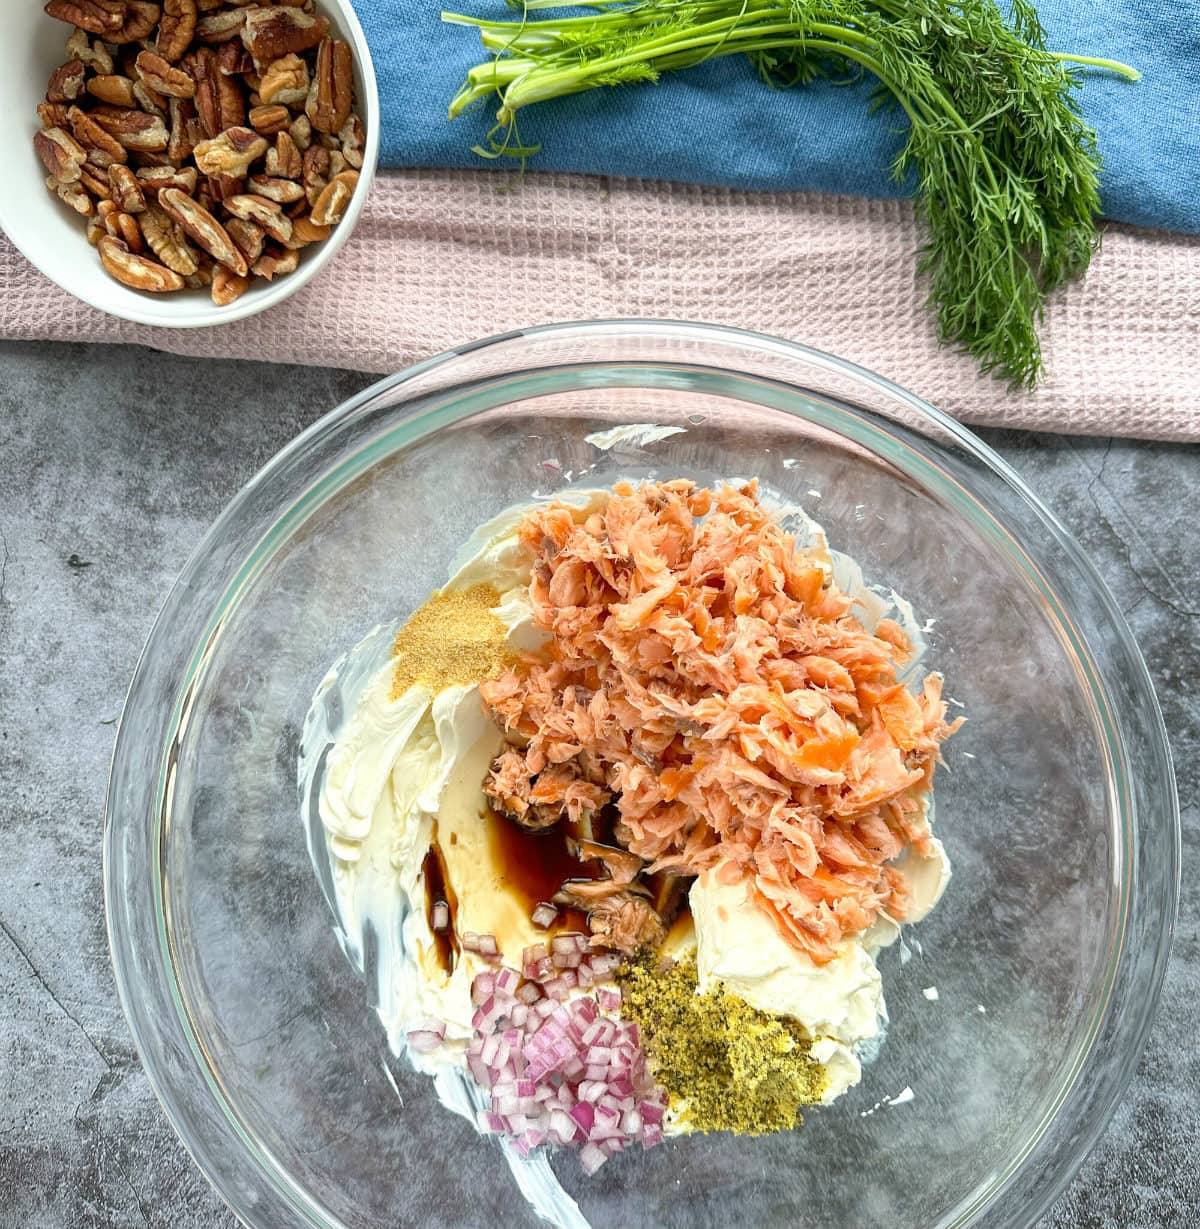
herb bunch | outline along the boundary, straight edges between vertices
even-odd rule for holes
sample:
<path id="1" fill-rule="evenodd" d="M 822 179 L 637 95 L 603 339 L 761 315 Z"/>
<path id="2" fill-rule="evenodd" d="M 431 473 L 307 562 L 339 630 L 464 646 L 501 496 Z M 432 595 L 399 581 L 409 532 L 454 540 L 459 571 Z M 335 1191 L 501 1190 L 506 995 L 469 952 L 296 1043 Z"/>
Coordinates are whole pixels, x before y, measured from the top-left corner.
<path id="1" fill-rule="evenodd" d="M 803 86 L 822 76 L 840 81 L 866 74 L 878 81 L 873 106 L 897 105 L 907 117 L 909 134 L 891 169 L 897 182 L 915 180 L 918 206 L 930 232 L 921 256 L 941 339 L 964 347 L 989 371 L 1030 387 L 1043 369 L 1037 329 L 1048 293 L 1086 270 L 1097 241 L 1099 159 L 1094 131 L 1081 119 L 1076 99 L 1078 63 L 1108 69 L 1136 81 L 1137 71 L 1113 61 L 1049 51 L 1034 7 L 1026 0 L 1014 0 L 1007 19 L 994 0 L 589 0 L 576 5 L 593 11 L 539 19 L 536 11 L 561 7 L 558 0 L 525 0 L 520 20 L 489 21 L 443 12 L 443 21 L 475 27 L 492 58 L 471 69 L 448 111 L 452 118 L 491 94 L 500 98 L 496 124 L 478 154 L 526 159 L 540 148 L 521 141 L 517 114 L 532 104 L 602 86 L 657 81 L 663 72 L 685 69 L 717 56 L 746 54 L 765 82 L 777 87 Z"/>

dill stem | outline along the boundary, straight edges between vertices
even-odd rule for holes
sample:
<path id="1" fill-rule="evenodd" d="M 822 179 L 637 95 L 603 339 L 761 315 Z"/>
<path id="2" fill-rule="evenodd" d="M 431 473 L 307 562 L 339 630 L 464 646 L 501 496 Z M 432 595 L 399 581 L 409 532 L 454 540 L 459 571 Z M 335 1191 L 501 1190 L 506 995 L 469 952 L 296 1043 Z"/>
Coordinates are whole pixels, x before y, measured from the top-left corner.
<path id="1" fill-rule="evenodd" d="M 1140 81 L 1142 75 L 1138 69 L 1116 60 L 1069 53 L 1053 52 L 1047 52 L 1058 61 L 1099 68 L 1113 72 L 1132 82 Z"/>

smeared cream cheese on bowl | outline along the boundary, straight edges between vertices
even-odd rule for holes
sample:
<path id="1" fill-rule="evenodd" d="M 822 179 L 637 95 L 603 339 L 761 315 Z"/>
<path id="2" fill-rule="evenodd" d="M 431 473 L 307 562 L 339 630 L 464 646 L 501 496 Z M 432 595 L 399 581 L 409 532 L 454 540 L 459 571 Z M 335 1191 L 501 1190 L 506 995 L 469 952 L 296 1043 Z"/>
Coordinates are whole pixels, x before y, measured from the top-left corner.
<path id="1" fill-rule="evenodd" d="M 499 852 L 490 838 L 482 786 L 491 762 L 504 745 L 503 734 L 484 710 L 477 681 L 432 682 L 418 677 L 398 687 L 395 628 L 377 628 L 334 666 L 318 688 L 305 723 L 299 767 L 311 856 L 336 917 L 343 949 L 368 979 L 392 1051 L 432 1077 L 444 1105 L 474 1120 L 484 1102 L 464 1063 L 472 1030 L 472 981 L 490 962 L 463 948 L 447 970 L 427 913 L 425 863 L 435 843 L 455 900 L 454 932 L 494 935 L 503 963 L 520 969 L 523 950 L 547 937 L 529 918 L 528 902 L 509 892 Z M 694 945 L 701 994 L 719 986 L 761 1011 L 796 1019 L 814 1040 L 811 1055 L 826 1071 L 825 1105 L 859 1082 L 864 1055 L 876 1051 L 888 1018 L 874 953 L 897 937 L 899 926 L 884 916 L 865 934 L 841 941 L 834 959 L 821 967 L 787 944 L 767 914 L 755 905 L 744 883 L 720 884 L 711 874 L 694 881 L 689 897 L 693 925 L 676 938 L 676 954 Z M 506 651 L 536 650 L 546 638 L 533 622 L 528 590 L 529 564 L 516 533 L 527 508 L 514 508 L 481 526 L 462 547 L 439 596 L 486 593 Z M 855 561 L 829 551 L 821 528 L 797 506 L 764 498 L 763 503 L 819 556 L 835 581 L 856 598 L 856 616 L 870 630 L 889 612 L 904 626 L 919 660 L 925 643 L 907 602 L 867 586 Z M 525 1160 L 506 1144 L 506 1154 L 520 1187 L 538 1211 L 561 1224 L 586 1224 L 553 1178 L 544 1149 Z M 919 920 L 936 902 L 949 876 L 949 862 L 936 839 L 927 860 L 908 853 L 898 865 L 910 885 L 910 920 Z M 411 1028 L 431 1018 L 444 1024 L 444 1044 L 424 1053 L 405 1045 Z M 608 491 L 565 492 L 558 499 L 586 512 L 602 507 Z M 676 1116 L 663 1125 L 673 1134 L 690 1129 Z"/>

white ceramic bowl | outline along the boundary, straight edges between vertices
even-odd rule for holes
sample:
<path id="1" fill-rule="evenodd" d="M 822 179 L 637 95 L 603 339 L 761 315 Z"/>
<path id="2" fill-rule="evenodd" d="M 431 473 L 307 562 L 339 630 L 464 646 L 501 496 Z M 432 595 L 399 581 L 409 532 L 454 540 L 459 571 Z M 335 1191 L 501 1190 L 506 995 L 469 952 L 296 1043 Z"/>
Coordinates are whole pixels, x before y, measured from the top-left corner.
<path id="1" fill-rule="evenodd" d="M 0 197 L 0 227 L 32 265 L 70 294 L 112 315 L 138 323 L 183 328 L 210 326 L 248 317 L 277 304 L 304 286 L 332 259 L 353 230 L 374 177 L 379 145 L 379 105 L 376 81 L 365 37 L 349 0 L 318 0 L 318 11 L 328 17 L 334 32 L 352 45 L 355 64 L 355 103 L 367 133 L 364 157 L 356 192 L 340 224 L 326 241 L 301 250 L 298 270 L 269 282 L 257 278 L 242 296 L 225 307 L 215 305 L 207 288 L 160 295 L 136 291 L 117 282 L 103 269 L 96 250 L 87 243 L 85 221 L 45 187 L 45 170 L 33 147 L 33 137 L 40 124 L 35 107 L 43 100 L 50 72 L 65 60 L 64 46 L 72 27 L 46 15 L 34 0 L 3 4 L 6 26 L 0 57 L 0 113 L 9 119 L 0 129 L 0 161 L 5 181 Z"/>

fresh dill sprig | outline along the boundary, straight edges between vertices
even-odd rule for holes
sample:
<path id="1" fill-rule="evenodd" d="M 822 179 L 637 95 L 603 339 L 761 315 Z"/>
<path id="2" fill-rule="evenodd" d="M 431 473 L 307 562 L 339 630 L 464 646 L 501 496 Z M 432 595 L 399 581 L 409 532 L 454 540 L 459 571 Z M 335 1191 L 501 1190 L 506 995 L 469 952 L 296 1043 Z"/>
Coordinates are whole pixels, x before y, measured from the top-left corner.
<path id="1" fill-rule="evenodd" d="M 560 6 L 557 0 L 511 0 L 522 11 L 520 21 L 489 21 L 443 12 L 443 21 L 475 27 L 492 58 L 471 69 L 448 111 L 452 118 L 492 94 L 499 98 L 496 124 L 479 154 L 524 160 L 537 150 L 517 135 L 517 115 L 526 106 L 598 87 L 649 81 L 718 56 L 745 54 L 763 79 L 775 87 L 803 86 L 819 76 L 839 81 L 867 75 L 879 82 L 875 105 L 897 105 L 907 118 L 910 131 L 891 172 L 902 184 L 913 180 L 929 236 L 921 256 L 941 339 L 964 347 L 988 370 L 1017 385 L 1032 386 L 1043 368 L 1037 329 L 1048 293 L 1086 270 L 1097 242 L 1099 156 L 1094 131 L 1080 118 L 1076 64 L 1097 67 L 1137 81 L 1138 71 L 1113 61 L 1048 51 L 1036 10 L 1028 0 L 1013 0 L 1007 18 L 994 0 L 575 0 L 570 16 L 540 16 Z"/>

